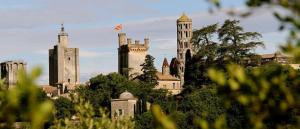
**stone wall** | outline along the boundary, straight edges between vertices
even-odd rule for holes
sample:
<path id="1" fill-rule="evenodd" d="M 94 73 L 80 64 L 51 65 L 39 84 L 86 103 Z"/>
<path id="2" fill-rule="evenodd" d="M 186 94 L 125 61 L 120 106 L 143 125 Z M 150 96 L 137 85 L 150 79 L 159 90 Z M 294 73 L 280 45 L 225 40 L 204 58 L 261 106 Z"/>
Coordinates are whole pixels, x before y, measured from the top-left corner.
<path id="1" fill-rule="evenodd" d="M 18 77 L 18 72 L 21 70 L 26 70 L 27 64 L 26 62 L 22 61 L 8 61 L 1 63 L 1 79 L 4 79 L 4 82 L 8 89 L 9 88 L 10 88 L 16 85 Z"/>

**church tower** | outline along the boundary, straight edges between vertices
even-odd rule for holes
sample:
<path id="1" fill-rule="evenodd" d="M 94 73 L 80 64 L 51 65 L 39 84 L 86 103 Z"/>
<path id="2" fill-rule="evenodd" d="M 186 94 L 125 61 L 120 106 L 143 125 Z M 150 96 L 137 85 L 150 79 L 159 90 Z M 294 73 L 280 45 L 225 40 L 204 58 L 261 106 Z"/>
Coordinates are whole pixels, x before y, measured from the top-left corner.
<path id="1" fill-rule="evenodd" d="M 58 34 L 58 41 L 57 45 L 55 45 L 53 49 L 49 49 L 49 84 L 53 86 L 61 85 L 65 86 L 70 89 L 74 88 L 74 86 L 80 83 L 79 76 L 79 48 L 68 48 L 68 35 L 65 31 L 64 27 L 62 24 L 60 32 Z"/>
<path id="2" fill-rule="evenodd" d="M 162 69 L 162 74 L 165 75 L 169 75 L 170 73 L 170 68 L 168 62 L 166 58 L 165 57 L 163 62 Z"/>
<path id="3" fill-rule="evenodd" d="M 192 21 L 188 16 L 183 13 L 181 17 L 178 19 L 177 20 L 177 51 L 178 67 L 178 74 L 181 81 L 181 85 L 185 84 L 184 83 L 184 79 L 185 63 L 185 58 L 187 54 L 193 55 L 192 54 L 192 48 L 193 46 L 191 41 L 192 37 Z"/>

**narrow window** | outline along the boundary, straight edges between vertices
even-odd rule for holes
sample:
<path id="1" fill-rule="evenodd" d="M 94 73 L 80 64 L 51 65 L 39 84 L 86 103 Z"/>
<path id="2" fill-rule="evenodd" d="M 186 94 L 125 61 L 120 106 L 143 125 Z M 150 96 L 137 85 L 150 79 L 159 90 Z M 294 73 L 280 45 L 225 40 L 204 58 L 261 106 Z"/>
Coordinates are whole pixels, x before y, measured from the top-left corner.
<path id="1" fill-rule="evenodd" d="M 122 116 L 123 114 L 123 110 L 121 109 L 119 109 L 119 116 Z"/>
<path id="2" fill-rule="evenodd" d="M 188 35 L 187 31 L 185 31 L 186 37 L 188 37 Z"/>
<path id="3" fill-rule="evenodd" d="M 69 84 L 70 83 L 70 79 L 68 79 Z"/>
<path id="4" fill-rule="evenodd" d="M 69 62 L 71 59 L 69 56 L 68 58 Z"/>

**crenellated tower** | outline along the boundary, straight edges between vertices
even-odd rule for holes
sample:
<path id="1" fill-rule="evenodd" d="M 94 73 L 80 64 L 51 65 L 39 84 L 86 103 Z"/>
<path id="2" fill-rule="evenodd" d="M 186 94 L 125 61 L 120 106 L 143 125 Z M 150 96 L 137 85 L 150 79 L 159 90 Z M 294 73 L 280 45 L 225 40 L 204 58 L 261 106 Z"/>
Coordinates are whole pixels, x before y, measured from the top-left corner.
<path id="1" fill-rule="evenodd" d="M 193 50 L 192 48 L 193 46 L 191 41 L 192 37 L 192 19 L 191 19 L 186 15 L 183 13 L 181 17 L 178 19 L 177 20 L 177 51 L 178 67 L 178 71 L 179 77 L 181 81 L 181 85 L 185 84 L 184 83 L 184 79 L 185 63 L 185 58 L 187 54 L 187 53 L 191 55 L 193 54 L 192 51 Z"/>
<path id="2" fill-rule="evenodd" d="M 119 33 L 118 36 L 119 45 L 118 52 L 118 72 L 123 75 L 127 76 L 129 78 L 133 78 L 137 76 L 138 75 L 142 74 L 142 68 L 140 65 L 144 63 L 147 53 L 149 46 L 149 39 L 147 38 L 144 39 L 144 43 L 142 45 L 139 40 L 135 40 L 134 43 L 131 38 L 127 38 L 125 33 Z"/>

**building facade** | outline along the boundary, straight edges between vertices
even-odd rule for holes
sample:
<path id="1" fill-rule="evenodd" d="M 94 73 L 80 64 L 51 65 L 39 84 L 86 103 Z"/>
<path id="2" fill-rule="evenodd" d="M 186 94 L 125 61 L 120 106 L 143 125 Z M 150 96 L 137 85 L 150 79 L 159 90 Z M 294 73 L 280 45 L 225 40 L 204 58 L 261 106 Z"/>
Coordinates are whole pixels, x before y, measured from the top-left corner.
<path id="1" fill-rule="evenodd" d="M 17 81 L 18 77 L 18 72 L 21 70 L 25 70 L 26 72 L 26 69 L 27 63 L 23 61 L 5 61 L 7 62 L 2 62 L 1 65 L 1 79 L 4 79 L 4 83 L 7 88 L 10 88 L 15 86 L 18 80 Z"/>
<path id="2" fill-rule="evenodd" d="M 192 37 L 192 19 L 190 19 L 187 15 L 183 14 L 182 15 L 178 20 L 177 18 L 177 59 L 179 64 L 178 65 L 178 75 L 181 81 L 181 85 L 185 84 L 184 83 L 184 79 L 185 63 L 185 58 L 187 54 L 193 55 L 193 45 L 191 41 Z"/>
<path id="3" fill-rule="evenodd" d="M 157 72 L 156 75 L 158 84 L 156 85 L 154 89 L 164 89 L 168 90 L 170 94 L 175 95 L 180 93 L 182 89 L 182 87 L 180 83 L 180 79 L 175 77 L 170 74 L 170 67 L 166 58 L 165 58 L 163 62 L 162 68 L 162 72 Z"/>
<path id="4" fill-rule="evenodd" d="M 133 43 L 131 38 L 126 38 L 126 34 L 124 33 L 119 33 L 118 36 L 119 43 L 118 54 L 118 72 L 123 75 L 127 76 L 129 78 L 133 78 L 137 76 L 138 75 L 142 74 L 142 66 L 139 66 L 144 63 L 147 53 L 149 46 L 149 39 L 147 38 L 144 39 L 144 44 L 139 44 L 141 43 L 137 40 Z"/>
<path id="5" fill-rule="evenodd" d="M 76 85 L 80 83 L 79 62 L 79 49 L 77 48 L 68 48 L 69 41 L 68 40 L 68 35 L 65 31 L 63 26 L 62 24 L 61 30 L 58 35 L 58 41 L 57 45 L 55 45 L 53 49 L 49 49 L 49 84 L 52 86 L 62 85 L 65 86 L 72 86 Z"/>
<path id="6" fill-rule="evenodd" d="M 114 121 L 116 119 L 129 117 L 134 118 L 134 116 L 137 112 L 137 99 L 129 92 L 126 91 L 121 94 L 120 95 L 118 99 L 112 99 L 111 102 L 111 117 Z"/>

